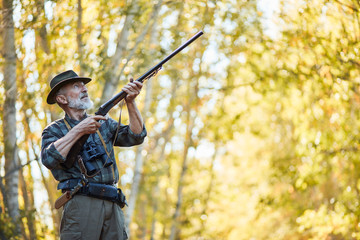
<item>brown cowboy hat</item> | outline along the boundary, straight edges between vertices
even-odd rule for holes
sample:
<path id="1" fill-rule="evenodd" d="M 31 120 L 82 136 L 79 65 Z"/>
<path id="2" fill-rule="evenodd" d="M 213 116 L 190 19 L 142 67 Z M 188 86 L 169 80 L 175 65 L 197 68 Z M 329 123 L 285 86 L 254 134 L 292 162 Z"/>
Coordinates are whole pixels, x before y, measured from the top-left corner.
<path id="1" fill-rule="evenodd" d="M 52 104 L 56 103 L 55 99 L 56 93 L 62 86 L 71 81 L 81 81 L 85 84 L 86 84 L 91 81 L 91 78 L 78 76 L 73 70 L 68 70 L 57 75 L 50 81 L 50 85 L 51 89 L 50 93 L 48 94 L 47 101 L 48 104 Z"/>

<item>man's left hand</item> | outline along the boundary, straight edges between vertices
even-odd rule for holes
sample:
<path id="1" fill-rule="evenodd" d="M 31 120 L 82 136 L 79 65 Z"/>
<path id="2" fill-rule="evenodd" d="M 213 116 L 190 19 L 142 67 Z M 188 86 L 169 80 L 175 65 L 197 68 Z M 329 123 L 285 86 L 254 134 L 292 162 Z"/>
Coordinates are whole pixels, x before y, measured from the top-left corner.
<path id="1" fill-rule="evenodd" d="M 126 102 L 129 102 L 134 101 L 135 98 L 139 95 L 143 85 L 141 82 L 135 81 L 134 82 L 133 78 L 130 78 L 130 83 L 129 83 L 122 88 L 123 91 L 127 93 L 126 99 L 125 97 Z"/>

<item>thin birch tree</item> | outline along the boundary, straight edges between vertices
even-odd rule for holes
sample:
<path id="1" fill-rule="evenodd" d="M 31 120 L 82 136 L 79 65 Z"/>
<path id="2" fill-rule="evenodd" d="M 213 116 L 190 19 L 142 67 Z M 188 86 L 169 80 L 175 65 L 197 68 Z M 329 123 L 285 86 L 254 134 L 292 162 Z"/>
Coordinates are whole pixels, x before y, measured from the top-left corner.
<path id="1" fill-rule="evenodd" d="M 18 167 L 17 149 L 16 142 L 16 106 L 15 108 L 17 94 L 16 73 L 16 63 L 15 40 L 15 34 L 13 16 L 13 0 L 3 0 L 3 20 L 2 25 L 3 29 L 2 33 L 3 45 L 2 53 L 4 60 L 4 66 L 3 70 L 4 76 L 5 100 L 3 108 L 3 124 L 5 165 L 5 187 L 7 202 L 7 210 L 13 221 L 15 224 L 19 219 L 19 211 L 18 192 L 19 176 L 18 169 L 10 174 L 6 174 L 7 173 Z M 18 234 L 19 229 L 16 229 Z"/>
<path id="2" fill-rule="evenodd" d="M 105 75 L 105 86 L 104 86 L 101 98 L 101 103 L 105 102 L 108 99 L 113 96 L 118 86 L 119 79 L 116 78 L 121 60 L 124 56 L 125 51 L 128 43 L 129 42 L 130 28 L 138 8 L 138 0 L 132 0 L 129 6 L 129 10 L 125 18 L 124 24 L 122 29 L 118 36 L 115 54 L 111 57 L 110 61 L 110 65 L 107 69 Z"/>
<path id="3" fill-rule="evenodd" d="M 137 147 L 134 171 L 134 175 L 131 187 L 131 193 L 129 199 L 129 206 L 126 210 L 125 222 L 127 227 L 129 227 L 135 207 L 139 189 L 141 178 L 143 166 L 143 159 L 142 152 L 144 148 L 144 144 Z M 153 22 L 152 26 L 152 30 L 150 39 L 152 40 L 154 35 L 156 35 L 155 27 L 156 29 L 156 20 L 163 0 L 160 0 L 154 7 L 153 12 L 142 33 L 138 38 L 136 46 L 144 39 L 146 34 L 151 26 L 150 22 Z M 152 80 L 146 82 L 146 89 L 145 102 L 144 107 L 142 111 L 142 115 L 145 123 L 146 119 L 146 114 L 149 110 L 151 105 L 152 93 Z M 129 57 L 131 57 L 136 47 L 134 47 L 132 52 Z M 151 55 L 155 52 L 151 51 L 150 54 Z"/>

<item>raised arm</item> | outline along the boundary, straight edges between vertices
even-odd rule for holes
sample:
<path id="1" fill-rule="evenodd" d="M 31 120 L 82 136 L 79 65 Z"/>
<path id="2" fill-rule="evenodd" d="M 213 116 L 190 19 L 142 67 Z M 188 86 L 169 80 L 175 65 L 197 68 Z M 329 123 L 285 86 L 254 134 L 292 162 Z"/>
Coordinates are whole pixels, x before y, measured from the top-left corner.
<path id="1" fill-rule="evenodd" d="M 127 94 L 126 98 L 125 98 L 129 114 L 129 126 L 132 132 L 136 134 L 140 134 L 142 132 L 143 128 L 143 120 L 139 110 L 138 110 L 137 106 L 135 102 L 135 98 L 139 95 L 143 85 L 141 82 L 135 81 L 131 78 L 129 83 L 128 84 L 124 86 L 122 90 L 127 93 Z"/>

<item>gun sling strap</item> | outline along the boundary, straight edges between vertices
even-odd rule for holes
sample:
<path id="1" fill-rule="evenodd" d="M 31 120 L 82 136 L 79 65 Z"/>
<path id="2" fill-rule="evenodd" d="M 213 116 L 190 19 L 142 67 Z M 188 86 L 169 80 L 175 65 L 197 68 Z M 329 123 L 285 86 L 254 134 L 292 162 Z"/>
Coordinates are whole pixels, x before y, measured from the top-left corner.
<path id="1" fill-rule="evenodd" d="M 78 157 L 78 163 L 82 174 L 87 178 L 92 178 L 98 174 L 101 170 L 103 168 L 104 168 L 107 163 L 110 158 L 111 160 L 111 154 L 113 150 L 113 147 L 117 138 L 118 134 L 121 124 L 121 119 L 122 111 L 124 103 L 124 100 L 121 100 L 120 105 L 120 109 L 118 125 L 116 131 L 114 139 L 112 144 L 112 148 L 110 152 L 107 150 L 105 141 L 104 140 L 99 130 L 96 131 L 101 141 L 105 151 L 107 155 L 107 158 L 103 165 L 98 171 L 91 175 L 88 175 L 84 162 L 81 156 L 79 154 Z M 71 130 L 71 126 L 70 125 L 64 117 L 64 122 L 69 131 Z M 113 169 L 113 173 L 114 175 L 114 171 Z"/>
<path id="2" fill-rule="evenodd" d="M 126 198 L 121 189 L 114 186 L 110 185 L 95 183 L 89 183 L 87 178 L 91 178 L 98 174 L 105 165 L 112 153 L 113 149 L 121 124 L 121 118 L 122 108 L 124 104 L 124 101 L 121 101 L 120 106 L 120 111 L 118 124 L 114 139 L 112 145 L 112 149 L 110 153 L 108 151 L 104 140 L 99 130 L 96 131 L 101 141 L 107 155 L 107 159 L 103 165 L 96 173 L 92 175 L 88 175 L 83 160 L 79 154 L 78 157 L 78 162 L 82 176 L 82 179 L 78 180 L 74 185 L 73 181 L 67 180 L 70 185 L 66 189 L 62 189 L 63 193 L 55 202 L 55 208 L 58 209 L 62 207 L 67 202 L 77 193 L 83 195 L 111 201 L 117 203 L 122 209 L 127 203 Z M 69 131 L 71 130 L 71 127 L 64 117 L 64 122 Z M 114 171 L 114 166 L 112 166 L 112 170 Z"/>

